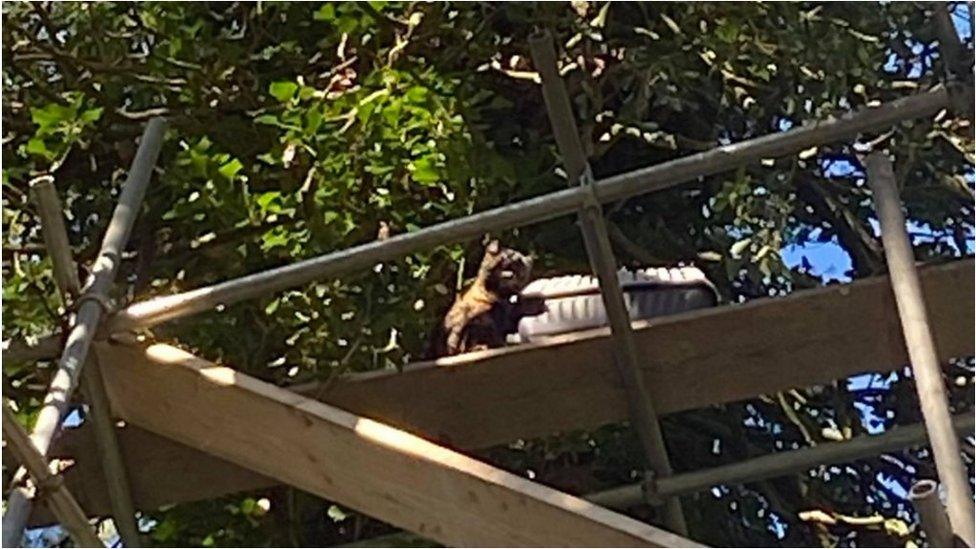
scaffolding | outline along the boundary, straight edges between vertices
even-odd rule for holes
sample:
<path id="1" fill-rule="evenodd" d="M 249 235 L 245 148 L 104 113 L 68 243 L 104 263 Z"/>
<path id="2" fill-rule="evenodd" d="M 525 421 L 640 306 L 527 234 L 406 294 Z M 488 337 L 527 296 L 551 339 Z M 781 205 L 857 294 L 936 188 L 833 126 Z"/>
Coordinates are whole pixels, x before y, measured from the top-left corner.
<path id="1" fill-rule="evenodd" d="M 140 301 L 115 312 L 107 298 L 164 138 L 166 123 L 156 118 L 147 125 L 88 282 L 81 288 L 67 243 L 60 203 L 49 179 L 31 184 L 60 291 L 77 309 L 63 348 L 56 333 L 35 346 L 17 345 L 3 352 L 6 359 L 60 359 L 35 428 L 29 438 L 10 426 L 9 410 L 4 407 L 4 436 L 27 468 L 17 472 L 3 521 L 3 545 L 17 546 L 40 494 L 50 499 L 50 510 L 81 544 L 91 544 L 93 537 L 70 490 L 99 478 L 109 487 L 105 494 L 78 491 L 88 515 L 112 514 L 126 547 L 141 545 L 134 510 L 284 482 L 447 545 L 565 545 L 691 546 L 678 497 L 720 483 L 747 482 L 930 442 L 947 503 L 943 511 L 928 484 L 912 492 L 931 540 L 959 539 L 973 547 L 973 497 L 960 455 L 958 435 L 974 432 L 972 411 L 952 417 L 939 364 L 951 357 L 973 355 L 972 292 L 973 260 L 916 268 L 888 158 L 876 151 L 866 161 L 890 276 L 733 307 L 691 312 L 653 323 L 628 321 L 601 204 L 669 188 L 765 159 L 779 157 L 954 108 L 962 116 L 974 89 L 954 73 L 944 87 L 790 130 L 729 145 L 608 178 L 595 179 L 584 155 L 550 36 L 543 33 L 530 42 L 556 141 L 568 173 L 569 188 L 423 229 L 178 294 Z M 487 351 L 408 367 L 403 373 L 352 377 L 326 387 L 278 388 L 164 344 L 144 344 L 130 332 L 299 286 L 316 279 L 341 276 L 421 250 L 578 212 L 588 255 L 610 320 L 609 329 L 569 335 L 551 342 Z M 741 399 L 786 388 L 826 382 L 867 369 L 892 369 L 911 362 L 925 422 L 873 437 L 774 454 L 716 468 L 673 475 L 657 420 L 663 413 Z M 499 470 L 411 433 L 448 437 L 457 448 L 474 448 L 571 429 L 589 428 L 624 419 L 635 426 L 648 469 L 642 482 L 578 498 Z M 92 406 L 91 422 L 54 442 L 79 382 Z M 665 531 L 613 511 L 642 501 L 662 508 Z M 48 474 L 44 461 L 65 454 L 90 457 L 62 476 Z M 202 486 L 161 485 L 167 471 L 217 479 Z M 508 404 L 491 381 L 504 379 L 525 386 L 516 393 L 535 397 Z M 832 368 L 777 370 L 787 353 L 794 362 L 821 365 L 831 352 L 839 358 Z M 736 338 L 735 349 L 713 334 L 730 334 L 743 325 L 762 334 Z M 560 386 L 557 378 L 571 374 L 574 384 Z M 130 427 L 118 431 L 112 418 L 122 418 Z M 409 399 L 424 386 L 425 403 Z M 451 403 L 465 397 L 466 411 Z M 809 325 L 830 326 L 814 334 Z"/>

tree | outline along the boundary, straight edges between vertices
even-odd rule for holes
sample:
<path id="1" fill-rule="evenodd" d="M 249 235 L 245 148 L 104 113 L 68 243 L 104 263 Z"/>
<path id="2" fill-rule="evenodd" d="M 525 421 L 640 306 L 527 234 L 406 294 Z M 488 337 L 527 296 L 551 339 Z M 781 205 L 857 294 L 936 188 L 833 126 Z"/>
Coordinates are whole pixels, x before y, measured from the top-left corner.
<path id="1" fill-rule="evenodd" d="M 77 259 L 91 262 L 144 120 L 162 114 L 173 122 L 158 174 L 122 271 L 122 302 L 171 293 L 372 240 L 380 231 L 403 232 L 565 186 L 528 52 L 527 36 L 548 27 L 556 37 L 585 146 L 599 178 L 927 89 L 944 74 L 928 6 L 912 4 L 700 4 L 696 3 L 442 4 L 371 2 L 366 3 L 80 3 L 7 3 L 3 5 L 3 118 L 4 338 L 29 338 L 56 328 L 65 308 L 57 301 L 26 183 L 36 174 L 51 173 L 72 215 L 68 229 Z M 780 252 L 786 245 L 836 241 L 851 255 L 854 278 L 879 273 L 884 268 L 862 169 L 850 142 L 829 145 L 612 205 L 606 209 L 620 260 L 630 266 L 694 261 L 706 270 L 729 302 L 785 293 L 821 283 L 803 268 L 785 266 Z M 321 379 L 346 371 L 401 367 L 419 354 L 425 334 L 478 259 L 477 241 L 433 249 L 343 280 L 324 280 L 262 300 L 154 329 L 154 335 L 276 383 Z M 727 486 L 684 498 L 693 538 L 720 545 L 905 543 L 916 538 L 910 508 L 882 477 L 905 483 L 933 467 L 922 453 L 905 454 L 740 486 Z M 678 470 L 690 470 L 835 438 L 918 419 L 910 378 L 900 373 L 879 389 L 851 389 L 844 383 L 665 417 L 666 435 Z M 922 261 L 973 254 L 972 147 L 960 118 L 947 114 L 862 138 L 893 151 L 908 213 L 932 237 L 916 247 Z M 150 512 L 153 539 L 162 544 L 328 544 L 384 532 L 386 527 L 296 491 L 284 489 Z M 619 426 L 484 452 L 493 462 L 572 490 L 629 482 L 639 456 L 629 431 Z M 540 274 L 587 270 L 578 230 L 568 217 L 501 235 L 505 241 L 537 255 Z M 5 364 L 5 387 L 29 422 L 51 371 L 49 365 Z M 812 509 L 831 515 L 882 516 L 870 527 L 806 522 Z M 948 371 L 972 383 L 972 362 L 962 361 Z M 973 406 L 971 391 L 954 395 L 960 409 Z"/>

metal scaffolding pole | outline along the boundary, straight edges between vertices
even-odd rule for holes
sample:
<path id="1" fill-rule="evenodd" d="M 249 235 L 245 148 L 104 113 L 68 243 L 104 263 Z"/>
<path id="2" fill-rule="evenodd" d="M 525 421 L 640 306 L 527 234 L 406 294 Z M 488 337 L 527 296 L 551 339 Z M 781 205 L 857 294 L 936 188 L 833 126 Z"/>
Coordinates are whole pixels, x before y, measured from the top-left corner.
<path id="1" fill-rule="evenodd" d="M 593 270 L 598 278 L 602 298 L 611 328 L 615 362 L 625 389 L 630 419 L 637 433 L 649 470 L 647 484 L 653 488 L 655 480 L 671 476 L 672 470 L 657 415 L 642 375 L 629 317 L 617 274 L 617 266 L 606 227 L 601 204 L 597 198 L 591 173 L 587 162 L 564 83 L 558 73 L 552 36 L 548 32 L 529 38 L 534 64 L 541 77 L 544 97 L 553 131 L 571 183 L 594 194 L 582 206 L 579 217 L 586 250 Z M 664 522 L 673 532 L 684 535 L 688 532 L 679 500 L 673 496 L 663 501 Z"/>
<path id="2" fill-rule="evenodd" d="M 345 274 L 439 245 L 479 237 L 484 233 L 537 223 L 578 211 L 594 194 L 603 203 L 669 188 L 694 179 L 730 170 L 762 159 L 794 154 L 812 146 L 854 137 L 861 133 L 885 129 L 903 120 L 933 115 L 948 105 L 948 95 L 943 87 L 932 91 L 785 131 L 725 146 L 597 181 L 592 188 L 577 186 L 379 241 L 372 242 L 209 286 L 133 304 L 114 316 L 107 324 L 108 331 L 121 331 L 142 328 L 298 286 L 317 279 Z"/>
<path id="3" fill-rule="evenodd" d="M 86 547 L 103 547 L 104 545 L 97 536 L 80 506 L 67 488 L 59 475 L 53 475 L 48 469 L 46 460 L 35 448 L 24 429 L 17 421 L 7 403 L 4 401 L 2 412 L 3 437 L 8 443 L 11 450 L 32 476 L 39 490 L 43 490 L 51 510 L 79 546 Z"/>
<path id="4" fill-rule="evenodd" d="M 828 443 L 803 449 L 780 452 L 705 470 L 679 474 L 662 480 L 658 486 L 659 496 L 691 493 L 708 489 L 719 484 L 733 484 L 749 482 L 803 472 L 818 466 L 851 462 L 926 444 L 928 435 L 922 423 L 895 427 L 880 435 L 860 436 L 849 441 Z M 586 500 L 607 508 L 623 510 L 646 502 L 643 493 L 642 482 L 581 496 Z M 976 420 L 972 413 L 954 415 L 953 426 L 960 435 L 972 433 Z M 922 520 L 922 524 L 932 547 L 951 547 L 951 544 L 936 543 L 935 534 L 929 533 L 929 529 L 935 531 L 939 526 Z M 365 547 L 376 546 L 388 536 L 384 536 L 356 544 Z M 936 496 L 935 503 L 941 508 Z"/>
<path id="5" fill-rule="evenodd" d="M 726 465 L 676 475 L 659 481 L 657 491 L 659 496 L 680 495 L 702 491 L 721 484 L 739 484 L 803 472 L 818 466 L 849 462 L 926 444 L 929 438 L 923 423 L 896 427 L 883 434 L 870 436 L 861 436 L 845 442 L 827 443 L 816 446 L 765 455 Z M 643 483 L 635 483 L 591 494 L 586 499 L 608 508 L 623 509 L 645 501 Z M 953 416 L 953 427 L 959 435 L 971 434 L 976 424 L 972 411 Z"/>
<path id="6" fill-rule="evenodd" d="M 92 422 L 98 455 L 104 469 L 108 495 L 116 527 L 125 547 L 141 547 L 126 469 L 119 447 L 107 397 L 96 356 L 91 355 L 81 373 L 83 390 L 88 396 L 90 411 L 88 419 Z M 32 182 L 31 189 L 39 213 L 45 245 L 52 262 L 56 280 L 65 308 L 80 295 L 81 289 L 77 274 L 77 267 L 72 257 L 67 234 L 64 224 L 62 206 L 53 182 L 53 177 L 46 176 Z"/>
<path id="7" fill-rule="evenodd" d="M 79 375 L 100 322 L 107 311 L 108 295 L 134 222 L 142 203 L 162 142 L 166 123 L 157 117 L 148 123 L 104 238 L 85 292 L 77 301 L 78 311 L 31 436 L 34 446 L 42 456 L 46 455 L 68 408 L 69 400 L 78 384 Z M 3 545 L 10 547 L 18 545 L 31 510 L 31 502 L 23 491 L 16 490 L 11 493 L 3 520 Z"/>
<path id="8" fill-rule="evenodd" d="M 909 491 L 909 497 L 919 516 L 919 522 L 926 536 L 929 547 L 953 547 L 954 543 L 952 529 L 944 508 L 938 497 L 938 485 L 936 481 L 926 479 L 916 482 Z"/>
<path id="9" fill-rule="evenodd" d="M 914 375 L 921 409 L 929 436 L 940 481 L 945 485 L 947 493 L 947 510 L 954 532 L 971 548 L 974 543 L 974 505 L 965 467 L 961 458 L 958 438 L 952 427 L 949 403 L 920 285 L 891 162 L 882 152 L 875 152 L 866 159 L 867 176 L 881 228 L 881 234 L 893 290 Z"/>
<path id="10" fill-rule="evenodd" d="M 53 270 L 56 284 L 61 294 L 63 304 L 68 307 L 70 301 L 79 295 L 81 286 L 76 266 L 71 256 L 69 240 L 64 223 L 61 201 L 58 197 L 53 176 L 48 175 L 34 179 L 30 184 L 30 190 L 40 218 L 42 234 L 46 250 L 52 261 Z"/>
<path id="11" fill-rule="evenodd" d="M 961 40 L 953 23 L 950 11 L 950 3 L 943 1 L 930 2 L 933 13 L 933 18 L 939 38 L 939 49 L 946 72 L 945 84 L 949 94 L 952 109 L 957 116 L 964 117 L 969 121 L 968 136 L 972 140 L 974 132 L 974 97 L 972 86 L 974 77 L 973 68 L 973 55 Z"/>

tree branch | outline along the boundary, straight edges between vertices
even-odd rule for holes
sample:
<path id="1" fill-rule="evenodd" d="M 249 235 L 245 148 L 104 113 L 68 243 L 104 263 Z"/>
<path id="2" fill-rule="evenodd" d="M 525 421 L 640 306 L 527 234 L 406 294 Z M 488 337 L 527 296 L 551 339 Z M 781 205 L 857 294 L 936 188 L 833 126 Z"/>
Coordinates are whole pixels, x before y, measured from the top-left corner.
<path id="1" fill-rule="evenodd" d="M 834 232 L 850 254 L 854 271 L 861 276 L 867 276 L 880 272 L 883 266 L 881 246 L 853 214 L 841 205 L 820 185 L 816 182 L 800 179 L 797 186 L 797 197 L 812 207 L 818 217 L 830 224 Z"/>

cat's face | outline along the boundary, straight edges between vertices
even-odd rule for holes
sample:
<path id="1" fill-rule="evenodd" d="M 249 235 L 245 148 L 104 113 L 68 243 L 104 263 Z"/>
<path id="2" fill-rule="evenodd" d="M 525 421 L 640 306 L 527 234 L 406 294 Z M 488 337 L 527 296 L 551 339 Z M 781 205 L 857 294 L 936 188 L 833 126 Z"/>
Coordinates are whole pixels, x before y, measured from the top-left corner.
<path id="1" fill-rule="evenodd" d="M 493 240 L 488 245 L 479 272 L 479 276 L 484 282 L 486 288 L 503 296 L 517 295 L 530 281 L 532 266 L 531 258 L 515 250 L 500 247 L 498 242 Z"/>

